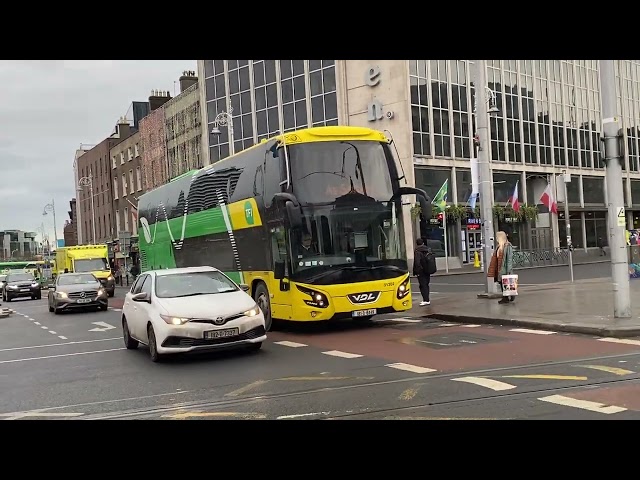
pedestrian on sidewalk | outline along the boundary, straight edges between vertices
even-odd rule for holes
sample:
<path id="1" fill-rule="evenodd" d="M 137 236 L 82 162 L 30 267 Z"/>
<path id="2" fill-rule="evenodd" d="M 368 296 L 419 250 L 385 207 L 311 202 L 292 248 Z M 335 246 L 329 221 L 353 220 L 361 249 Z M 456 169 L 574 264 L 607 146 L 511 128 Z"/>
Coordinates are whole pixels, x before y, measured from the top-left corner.
<path id="1" fill-rule="evenodd" d="M 606 247 L 607 246 L 606 242 L 602 236 L 599 236 L 598 238 L 597 245 L 598 249 L 599 247 L 600 256 L 606 256 L 605 246 Z"/>
<path id="2" fill-rule="evenodd" d="M 437 271 L 435 256 L 429 247 L 426 246 L 422 238 L 418 238 L 416 241 L 416 247 L 414 253 L 414 258 L 413 273 L 417 276 L 420 290 L 423 299 L 420 303 L 420 306 L 425 306 L 430 305 L 430 276 Z"/>
<path id="3" fill-rule="evenodd" d="M 488 271 L 488 277 L 493 278 L 495 282 L 499 283 L 503 292 L 504 288 L 502 285 L 502 275 L 513 275 L 513 249 L 511 244 L 508 240 L 506 233 L 503 230 L 496 233 L 497 247 L 491 259 Z M 515 300 L 515 296 L 510 296 L 508 297 L 504 297 L 497 303 L 502 304 L 506 304 Z"/>

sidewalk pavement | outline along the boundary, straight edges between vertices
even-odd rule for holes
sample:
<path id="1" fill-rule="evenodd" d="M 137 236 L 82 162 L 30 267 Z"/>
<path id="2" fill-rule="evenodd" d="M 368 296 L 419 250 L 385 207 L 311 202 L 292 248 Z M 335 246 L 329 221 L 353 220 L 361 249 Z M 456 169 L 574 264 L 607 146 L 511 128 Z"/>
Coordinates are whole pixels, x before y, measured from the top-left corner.
<path id="1" fill-rule="evenodd" d="M 640 279 L 630 279 L 631 293 L 632 319 L 614 319 L 614 287 L 610 279 L 588 279 L 574 282 L 561 282 L 550 284 L 520 287 L 519 294 L 513 303 L 505 305 L 498 304 L 497 299 L 478 298 L 477 292 L 453 293 L 437 297 L 428 308 L 416 306 L 402 316 L 424 317 L 453 322 L 480 324 L 491 324 L 515 326 L 525 328 L 620 338 L 640 336 Z"/>

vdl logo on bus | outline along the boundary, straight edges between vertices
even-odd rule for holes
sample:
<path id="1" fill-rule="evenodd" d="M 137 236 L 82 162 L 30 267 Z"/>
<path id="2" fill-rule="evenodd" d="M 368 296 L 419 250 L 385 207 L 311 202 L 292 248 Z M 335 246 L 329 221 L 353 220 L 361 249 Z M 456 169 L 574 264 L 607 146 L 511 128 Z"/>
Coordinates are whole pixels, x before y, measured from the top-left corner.
<path id="1" fill-rule="evenodd" d="M 246 201 L 244 205 L 245 219 L 248 225 L 253 225 L 254 223 L 253 207 L 250 201 Z"/>

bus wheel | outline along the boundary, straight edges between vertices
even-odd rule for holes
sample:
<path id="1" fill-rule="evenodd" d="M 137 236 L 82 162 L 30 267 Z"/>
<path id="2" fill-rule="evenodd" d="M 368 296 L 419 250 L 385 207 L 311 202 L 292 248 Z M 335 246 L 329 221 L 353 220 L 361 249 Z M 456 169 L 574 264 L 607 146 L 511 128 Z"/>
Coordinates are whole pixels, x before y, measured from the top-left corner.
<path id="1" fill-rule="evenodd" d="M 254 298 L 263 313 L 265 320 L 265 327 L 266 331 L 270 331 L 272 327 L 272 321 L 270 305 L 269 294 L 267 287 L 263 283 L 259 283 L 256 289 L 254 294 Z"/>

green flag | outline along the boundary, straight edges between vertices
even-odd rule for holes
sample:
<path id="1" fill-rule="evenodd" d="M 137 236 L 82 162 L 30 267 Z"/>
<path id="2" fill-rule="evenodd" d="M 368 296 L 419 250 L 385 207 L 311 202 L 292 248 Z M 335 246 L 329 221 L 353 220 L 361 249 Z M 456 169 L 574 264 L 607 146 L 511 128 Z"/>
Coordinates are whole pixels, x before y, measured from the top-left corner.
<path id="1" fill-rule="evenodd" d="M 447 178 L 436 194 L 432 201 L 432 204 L 435 205 L 439 213 L 443 212 L 446 208 L 447 203 L 448 187 L 448 180 Z"/>

